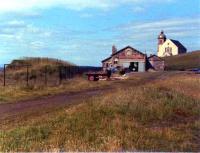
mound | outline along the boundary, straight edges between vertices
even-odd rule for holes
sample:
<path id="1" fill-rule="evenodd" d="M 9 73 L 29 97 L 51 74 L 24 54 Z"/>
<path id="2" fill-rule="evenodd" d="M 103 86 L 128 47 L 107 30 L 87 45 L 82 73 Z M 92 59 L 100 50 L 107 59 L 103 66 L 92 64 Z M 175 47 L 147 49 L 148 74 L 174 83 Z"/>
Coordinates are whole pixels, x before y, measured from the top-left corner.
<path id="1" fill-rule="evenodd" d="M 166 70 L 187 70 L 196 68 L 200 68 L 200 49 L 199 51 L 195 51 L 180 55 L 167 57 L 164 58 L 166 66 Z"/>

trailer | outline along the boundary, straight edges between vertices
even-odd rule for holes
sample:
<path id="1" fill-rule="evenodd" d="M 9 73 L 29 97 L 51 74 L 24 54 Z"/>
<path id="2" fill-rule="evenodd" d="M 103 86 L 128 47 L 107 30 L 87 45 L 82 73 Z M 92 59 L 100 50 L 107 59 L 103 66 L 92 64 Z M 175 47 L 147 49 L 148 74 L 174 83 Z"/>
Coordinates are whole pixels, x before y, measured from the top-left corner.
<path id="1" fill-rule="evenodd" d="M 108 79 L 109 78 L 107 73 L 103 72 L 91 72 L 86 74 L 88 78 L 89 81 L 99 81 L 101 79 Z"/>

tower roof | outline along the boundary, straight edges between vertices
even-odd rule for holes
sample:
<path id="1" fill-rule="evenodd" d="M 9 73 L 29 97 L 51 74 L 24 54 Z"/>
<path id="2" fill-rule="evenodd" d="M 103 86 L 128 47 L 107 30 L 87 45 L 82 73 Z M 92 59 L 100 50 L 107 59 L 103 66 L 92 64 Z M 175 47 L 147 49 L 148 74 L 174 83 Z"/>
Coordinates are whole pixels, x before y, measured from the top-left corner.
<path id="1" fill-rule="evenodd" d="M 158 34 L 158 39 L 166 39 L 166 34 L 165 36 L 163 29 L 159 35 Z"/>

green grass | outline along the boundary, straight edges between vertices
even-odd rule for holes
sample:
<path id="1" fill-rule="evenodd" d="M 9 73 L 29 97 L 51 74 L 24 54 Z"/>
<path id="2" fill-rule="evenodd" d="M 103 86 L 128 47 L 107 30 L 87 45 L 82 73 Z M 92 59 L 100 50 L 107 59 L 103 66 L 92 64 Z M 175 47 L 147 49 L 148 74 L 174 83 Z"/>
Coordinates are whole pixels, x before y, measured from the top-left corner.
<path id="1" fill-rule="evenodd" d="M 200 51 L 193 51 L 195 52 L 191 52 L 186 54 L 169 57 L 166 57 L 164 58 L 166 66 L 166 70 L 184 70 L 196 68 L 200 68 Z"/>
<path id="2" fill-rule="evenodd" d="M 130 86 L 125 89 L 116 88 L 116 92 L 108 93 L 103 96 L 95 97 L 88 99 L 83 99 L 81 104 L 71 107 L 53 111 L 37 118 L 33 116 L 25 122 L 22 116 L 21 122 L 14 125 L 10 123 L 0 131 L 0 150 L 3 151 L 200 151 L 199 139 L 200 123 L 199 119 L 200 113 L 200 99 L 195 97 L 195 95 L 188 95 L 182 91 L 176 90 L 180 84 L 175 82 L 178 78 L 183 78 L 181 82 L 186 84 L 182 86 L 182 90 L 195 87 L 197 82 L 196 76 L 179 76 L 177 77 L 169 78 L 165 80 L 147 84 L 139 87 L 134 86 Z M 133 80 L 129 80 L 129 85 L 131 82 L 135 84 Z M 172 81 L 175 84 L 171 85 Z"/>

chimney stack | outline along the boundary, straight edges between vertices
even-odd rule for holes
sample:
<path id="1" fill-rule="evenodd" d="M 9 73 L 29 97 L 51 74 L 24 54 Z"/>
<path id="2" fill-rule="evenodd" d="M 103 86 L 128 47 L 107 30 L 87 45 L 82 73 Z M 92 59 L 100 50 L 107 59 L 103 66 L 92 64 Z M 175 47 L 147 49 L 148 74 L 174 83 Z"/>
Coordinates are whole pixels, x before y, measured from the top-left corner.
<path id="1" fill-rule="evenodd" d="M 112 47 L 112 55 L 116 53 L 117 51 L 117 49 L 114 44 Z"/>

